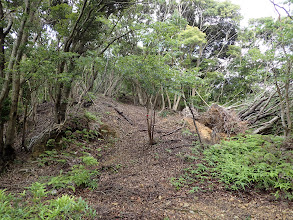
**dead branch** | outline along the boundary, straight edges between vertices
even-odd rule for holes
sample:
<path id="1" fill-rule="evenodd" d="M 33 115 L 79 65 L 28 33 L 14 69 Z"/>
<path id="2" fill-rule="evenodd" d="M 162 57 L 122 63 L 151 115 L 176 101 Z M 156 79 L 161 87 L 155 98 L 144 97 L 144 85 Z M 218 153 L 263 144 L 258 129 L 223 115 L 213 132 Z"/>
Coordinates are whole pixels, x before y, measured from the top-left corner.
<path id="1" fill-rule="evenodd" d="M 258 134 L 264 131 L 274 125 L 277 120 L 279 120 L 280 117 L 278 116 L 276 116 L 264 125 L 253 131 L 253 134 Z"/>
<path id="2" fill-rule="evenodd" d="M 247 117 L 255 112 L 255 111 L 259 106 L 263 104 L 263 102 L 267 100 L 269 98 L 267 97 L 263 97 L 251 106 L 250 107 L 250 108 L 246 110 L 242 113 L 241 111 L 240 116 L 240 118 L 245 120 L 246 118 Z"/>
<path id="3" fill-rule="evenodd" d="M 271 94 L 264 106 L 262 106 L 259 112 L 253 122 L 256 122 L 257 121 L 259 117 L 261 117 L 262 114 L 267 106 L 268 106 L 276 92 L 275 92 Z"/>
<path id="4" fill-rule="evenodd" d="M 187 105 L 187 106 L 189 109 L 192 115 L 193 121 L 196 131 L 196 132 L 198 136 L 201 147 L 204 147 L 201 137 L 201 135 L 200 135 L 198 127 L 196 123 L 196 118 L 194 113 L 190 104 Z M 183 95 L 183 98 L 187 104 L 187 101 Z"/>
<path id="5" fill-rule="evenodd" d="M 259 95 L 257 95 L 253 100 L 249 100 L 244 101 L 245 105 L 240 106 L 236 106 L 235 110 L 239 112 L 238 114 L 241 119 L 247 121 L 250 128 L 254 130 L 254 132 L 261 133 L 268 133 L 275 132 L 273 129 L 275 124 L 281 122 L 280 114 L 282 105 L 284 104 L 284 100 L 280 100 L 280 98 L 278 95 L 278 88 L 281 94 L 285 88 L 284 86 L 277 86 L 273 89 L 267 90 Z M 291 97 L 293 97 L 293 90 L 289 91 Z M 293 102 L 291 100 L 291 110 L 293 106 Z M 277 119 L 276 116 L 280 116 Z"/>
<path id="6" fill-rule="evenodd" d="M 125 119 L 129 124 L 133 125 L 134 124 L 130 121 L 131 120 L 127 118 L 123 113 L 123 112 L 118 109 L 119 108 L 113 107 L 115 111 Z"/>
<path id="7" fill-rule="evenodd" d="M 185 127 L 186 121 L 184 121 L 184 124 L 180 127 L 166 134 L 161 135 L 160 138 L 170 135 L 180 130 Z"/>

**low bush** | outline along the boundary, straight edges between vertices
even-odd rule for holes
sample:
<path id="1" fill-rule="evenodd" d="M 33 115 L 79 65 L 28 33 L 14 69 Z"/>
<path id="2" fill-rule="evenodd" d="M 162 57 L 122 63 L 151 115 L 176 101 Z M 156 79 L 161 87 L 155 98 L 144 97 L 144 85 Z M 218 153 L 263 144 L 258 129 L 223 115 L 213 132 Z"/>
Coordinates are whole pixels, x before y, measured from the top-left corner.
<path id="1" fill-rule="evenodd" d="M 279 137 L 256 135 L 240 135 L 233 138 L 229 141 L 224 141 L 220 144 L 211 146 L 203 152 L 204 158 L 201 163 L 198 162 L 193 164 L 187 169 L 185 171 L 184 177 L 190 184 L 203 179 L 216 178 L 223 182 L 228 189 L 234 190 L 259 189 L 271 192 L 277 197 L 282 196 L 290 200 L 293 200 L 293 150 L 285 150 L 281 148 L 283 142 L 283 138 Z M 172 181 L 174 184 L 174 179 Z"/>
<path id="2" fill-rule="evenodd" d="M 6 193 L 5 190 L 0 190 L 0 219 L 10 220 L 33 219 L 42 219 L 46 220 L 57 219 L 95 219 L 97 213 L 81 198 L 77 198 L 73 196 L 63 195 L 55 199 L 48 199 L 48 193 L 44 184 L 36 182 L 29 187 L 28 186 L 28 191 L 24 191 L 20 194 L 16 194 Z"/>

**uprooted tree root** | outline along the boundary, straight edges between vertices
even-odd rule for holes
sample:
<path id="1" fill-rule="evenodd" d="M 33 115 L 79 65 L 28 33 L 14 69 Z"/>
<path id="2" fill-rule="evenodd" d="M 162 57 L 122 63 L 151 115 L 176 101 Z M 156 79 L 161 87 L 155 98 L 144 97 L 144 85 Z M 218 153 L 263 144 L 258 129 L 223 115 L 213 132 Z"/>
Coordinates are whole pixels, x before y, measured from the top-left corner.
<path id="1" fill-rule="evenodd" d="M 241 133 L 244 133 L 247 128 L 247 122 L 241 120 L 238 116 L 236 112 L 232 110 L 228 110 L 216 104 L 212 104 L 208 110 L 208 111 L 202 114 L 199 118 L 199 122 L 203 124 L 213 130 L 214 132 L 219 133 L 224 133 L 228 135 L 233 135 Z"/>

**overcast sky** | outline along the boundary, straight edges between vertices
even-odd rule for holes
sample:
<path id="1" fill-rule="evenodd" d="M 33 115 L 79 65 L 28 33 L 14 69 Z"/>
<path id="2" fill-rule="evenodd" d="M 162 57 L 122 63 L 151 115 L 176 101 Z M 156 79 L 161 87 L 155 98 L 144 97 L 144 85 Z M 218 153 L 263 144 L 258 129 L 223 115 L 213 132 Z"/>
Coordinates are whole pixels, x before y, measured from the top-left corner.
<path id="1" fill-rule="evenodd" d="M 273 4 L 269 1 L 271 0 L 229 0 L 234 4 L 240 5 L 241 9 L 241 13 L 244 18 L 244 19 L 241 23 L 241 25 L 246 26 L 250 18 L 254 18 L 267 17 L 271 16 L 276 18 L 279 16 L 278 15 L 275 10 Z M 278 0 L 274 1 L 276 2 L 276 3 L 281 1 Z"/>

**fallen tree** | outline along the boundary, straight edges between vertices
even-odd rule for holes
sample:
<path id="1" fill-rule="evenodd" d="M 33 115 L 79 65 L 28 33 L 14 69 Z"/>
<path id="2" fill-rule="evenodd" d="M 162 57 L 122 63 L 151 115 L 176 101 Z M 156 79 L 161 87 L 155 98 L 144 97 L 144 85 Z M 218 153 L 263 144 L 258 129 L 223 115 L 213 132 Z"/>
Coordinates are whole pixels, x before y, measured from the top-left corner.
<path id="1" fill-rule="evenodd" d="M 239 118 L 243 121 L 247 121 L 248 125 L 248 128 L 253 129 L 252 133 L 257 134 L 277 134 L 281 135 L 283 133 L 283 129 L 280 128 L 284 127 L 282 121 L 282 117 L 283 117 L 283 121 L 287 122 L 282 114 L 282 105 L 284 105 L 285 101 L 275 89 L 270 91 L 266 91 L 254 97 L 253 99 L 249 98 L 241 103 L 242 104 L 237 103 L 231 106 L 227 107 L 227 109 L 233 109 L 238 112 Z M 290 91 L 290 109 L 293 109 L 293 104 L 292 99 L 293 95 L 293 91 Z M 291 113 L 292 116 L 292 110 Z"/>

